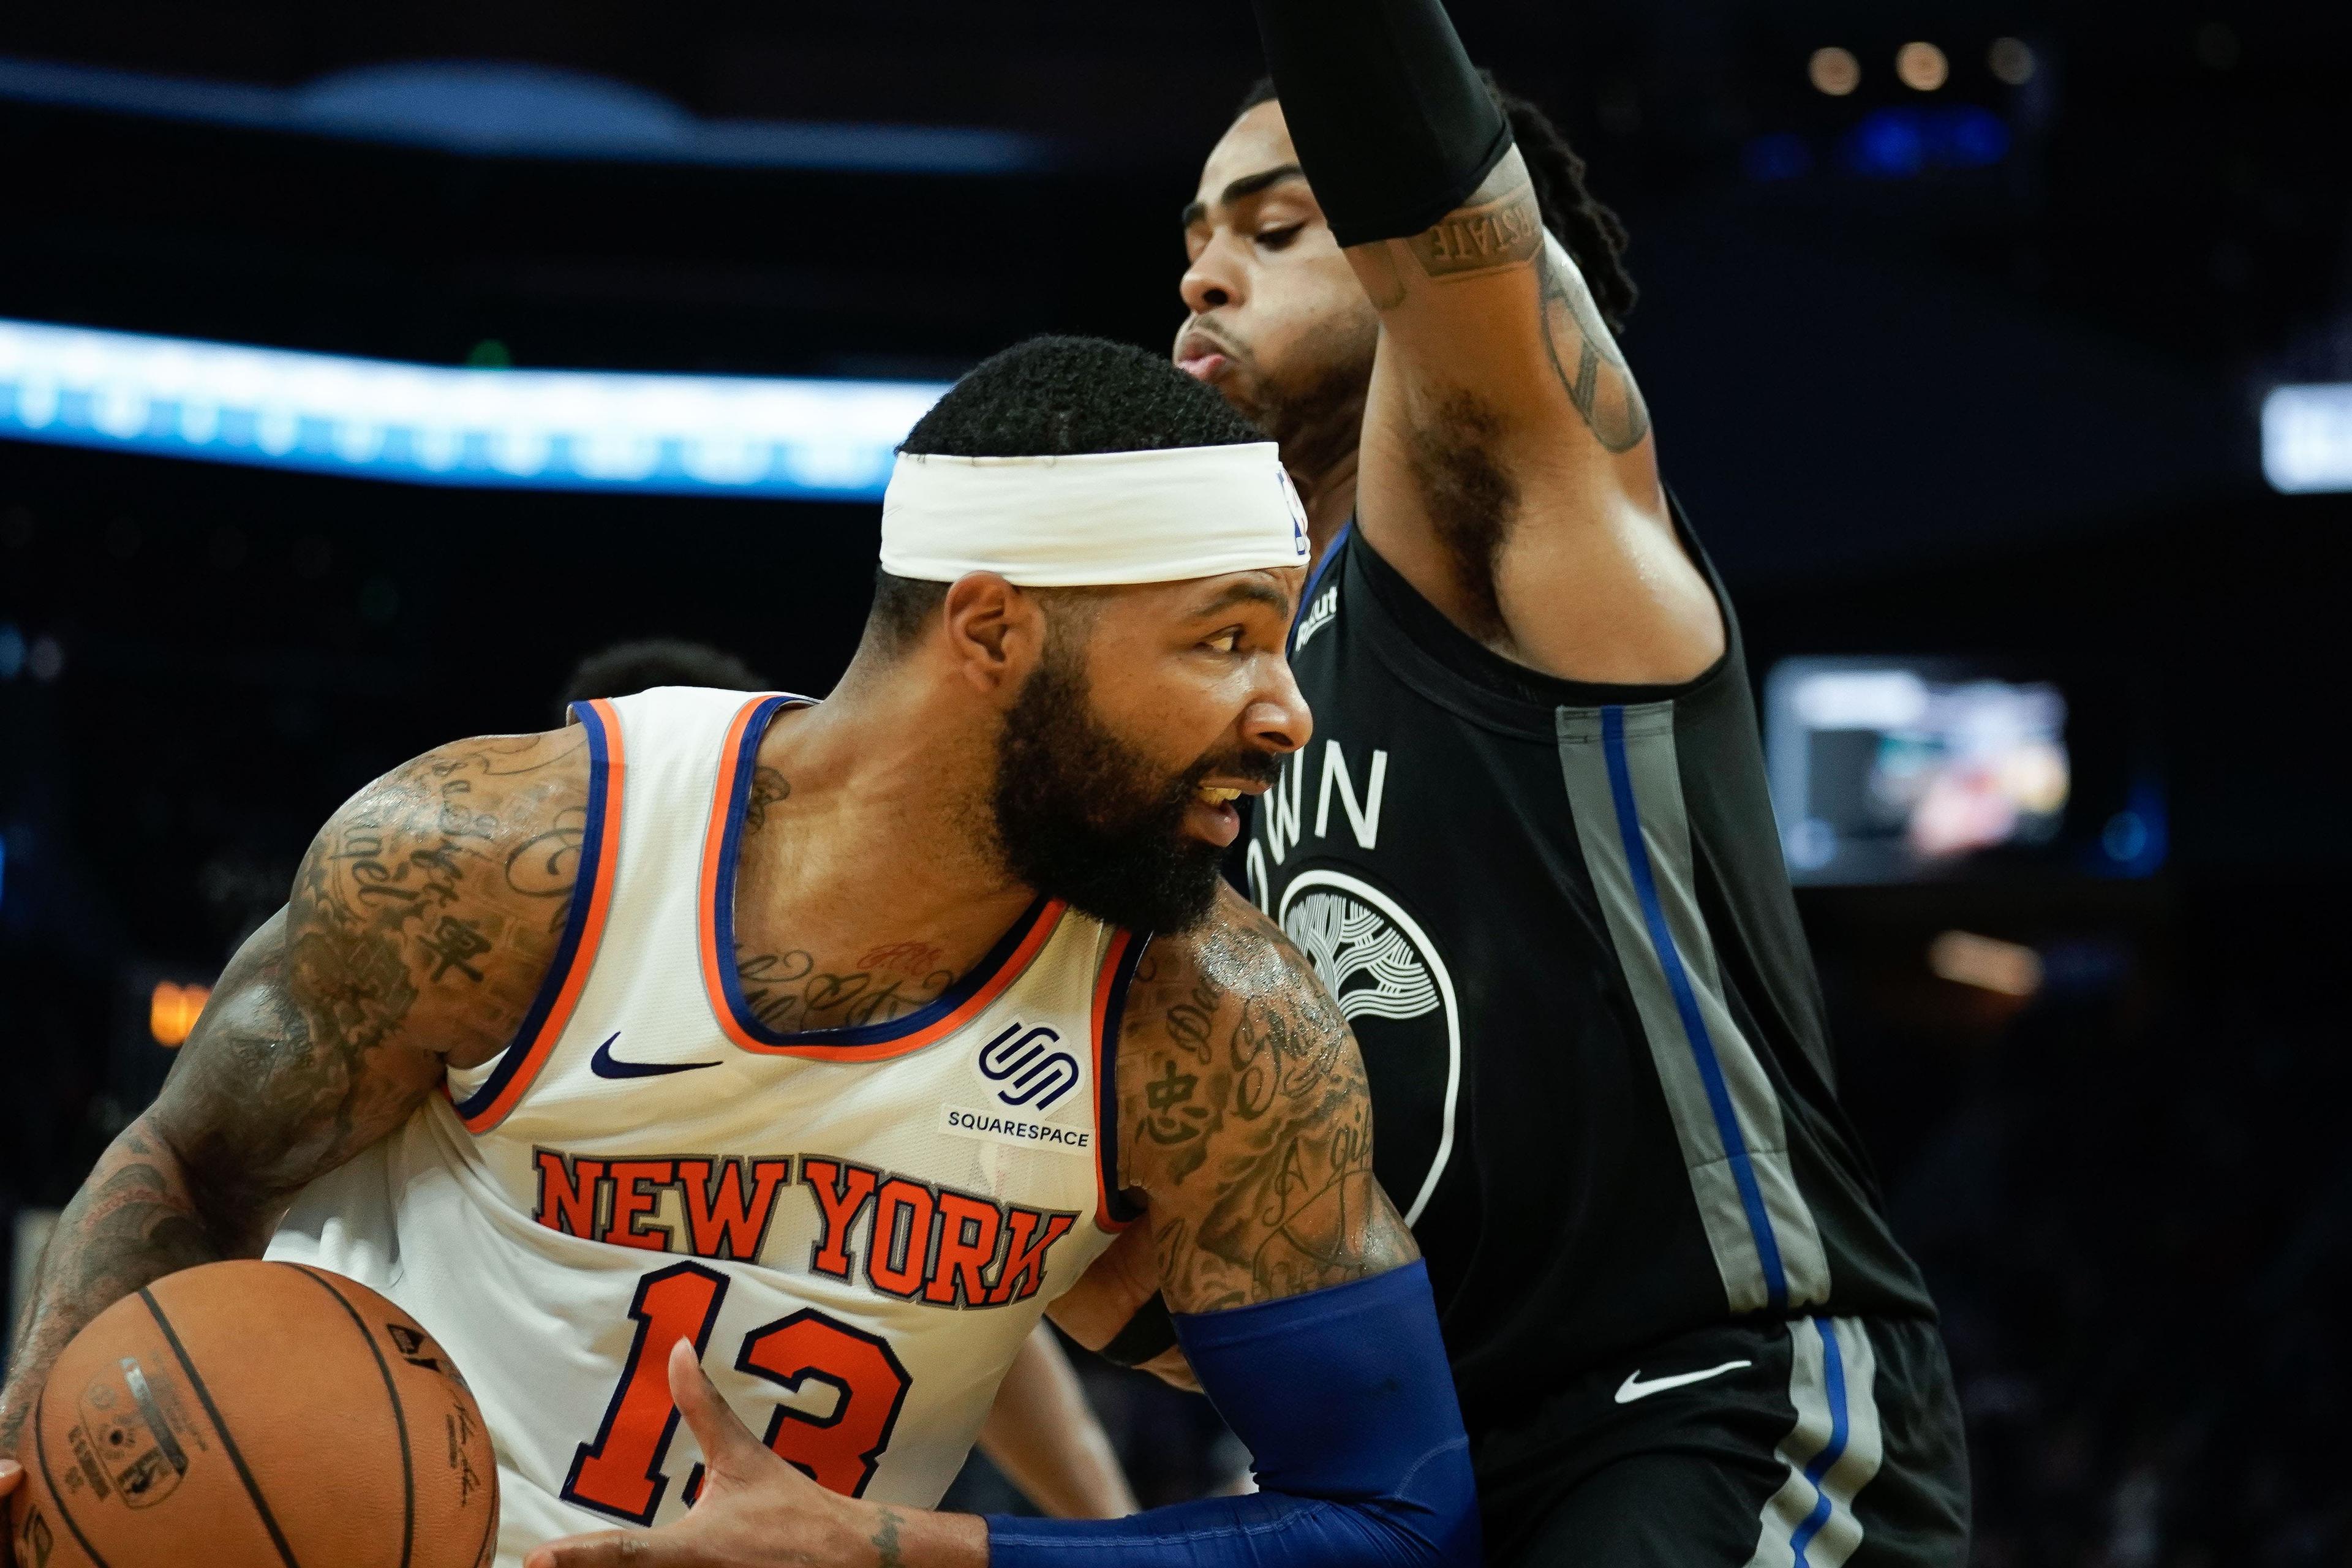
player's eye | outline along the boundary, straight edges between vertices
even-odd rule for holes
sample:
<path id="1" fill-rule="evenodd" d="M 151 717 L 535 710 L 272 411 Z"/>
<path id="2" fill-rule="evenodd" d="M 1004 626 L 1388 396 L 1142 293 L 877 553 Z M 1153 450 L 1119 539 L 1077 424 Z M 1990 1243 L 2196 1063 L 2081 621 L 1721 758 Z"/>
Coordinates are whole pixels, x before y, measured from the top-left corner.
<path id="1" fill-rule="evenodd" d="M 1278 250 L 1287 247 L 1298 236 L 1304 227 L 1303 224 L 1294 224 L 1289 226 L 1261 231 L 1256 237 L 1256 241 L 1261 247 L 1272 250 Z"/>
<path id="2" fill-rule="evenodd" d="M 1221 653 L 1231 653 L 1236 651 L 1241 634 L 1238 628 L 1228 628 L 1205 640 L 1202 646 Z"/>

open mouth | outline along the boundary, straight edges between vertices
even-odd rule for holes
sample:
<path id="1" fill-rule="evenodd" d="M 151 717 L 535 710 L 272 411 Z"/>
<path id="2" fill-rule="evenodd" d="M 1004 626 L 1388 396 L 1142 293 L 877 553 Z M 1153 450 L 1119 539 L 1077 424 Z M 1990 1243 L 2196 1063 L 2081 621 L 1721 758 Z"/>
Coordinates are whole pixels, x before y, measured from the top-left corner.
<path id="1" fill-rule="evenodd" d="M 1174 357 L 1178 368 L 1202 381 L 1212 382 L 1233 366 L 1234 356 L 1222 345 L 1203 332 L 1195 330 L 1185 332 L 1179 342 Z"/>

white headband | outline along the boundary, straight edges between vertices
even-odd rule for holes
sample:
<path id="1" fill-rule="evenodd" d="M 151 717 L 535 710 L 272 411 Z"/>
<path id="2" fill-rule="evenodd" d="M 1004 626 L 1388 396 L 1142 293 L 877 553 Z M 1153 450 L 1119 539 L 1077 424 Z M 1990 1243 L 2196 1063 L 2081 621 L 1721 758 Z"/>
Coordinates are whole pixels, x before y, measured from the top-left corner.
<path id="1" fill-rule="evenodd" d="M 972 572 L 992 572 L 1024 587 L 1098 586 L 1188 580 L 1242 571 L 1305 566 L 1309 556 L 1305 511 L 1271 442 L 1051 457 L 985 458 L 898 455 L 884 500 L 880 565 L 887 573 L 908 579 L 951 582 Z"/>

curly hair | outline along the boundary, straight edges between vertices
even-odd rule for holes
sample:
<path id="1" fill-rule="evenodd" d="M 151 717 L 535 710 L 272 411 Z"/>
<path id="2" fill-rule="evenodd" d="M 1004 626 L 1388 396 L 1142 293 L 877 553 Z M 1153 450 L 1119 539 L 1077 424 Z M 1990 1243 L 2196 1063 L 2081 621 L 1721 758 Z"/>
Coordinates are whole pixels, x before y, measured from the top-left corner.
<path id="1" fill-rule="evenodd" d="M 1494 103 L 1507 121 L 1529 174 L 1546 227 L 1559 240 L 1581 270 L 1597 307 L 1612 333 L 1622 335 L 1639 292 L 1622 260 L 1630 237 L 1618 214 L 1595 198 L 1586 184 L 1586 165 L 1551 119 L 1538 104 L 1500 86 L 1490 70 L 1479 72 Z M 1248 91 L 1236 115 L 1279 98 L 1272 78 L 1263 78 Z"/>

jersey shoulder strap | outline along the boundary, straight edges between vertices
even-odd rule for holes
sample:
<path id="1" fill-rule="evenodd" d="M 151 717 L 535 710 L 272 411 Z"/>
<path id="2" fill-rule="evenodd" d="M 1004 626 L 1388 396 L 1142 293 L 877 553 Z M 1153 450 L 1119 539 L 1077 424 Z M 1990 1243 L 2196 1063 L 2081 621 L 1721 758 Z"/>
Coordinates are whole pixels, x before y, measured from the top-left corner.
<path id="1" fill-rule="evenodd" d="M 451 1072 L 446 1088 L 464 1124 L 478 1135 L 512 1112 L 562 1037 L 603 951 L 625 952 L 636 968 L 694 973 L 697 964 L 695 899 L 708 879 L 709 855 L 734 849 L 707 842 L 730 817 L 721 803 L 739 765 L 748 773 L 768 720 L 780 708 L 806 700 L 786 695 L 675 687 L 572 704 L 572 718 L 583 731 L 590 752 L 589 790 L 581 817 L 556 821 L 519 855 L 538 859 L 546 879 L 561 879 L 571 862 L 571 888 L 556 953 L 510 1046 L 487 1065 Z"/>

